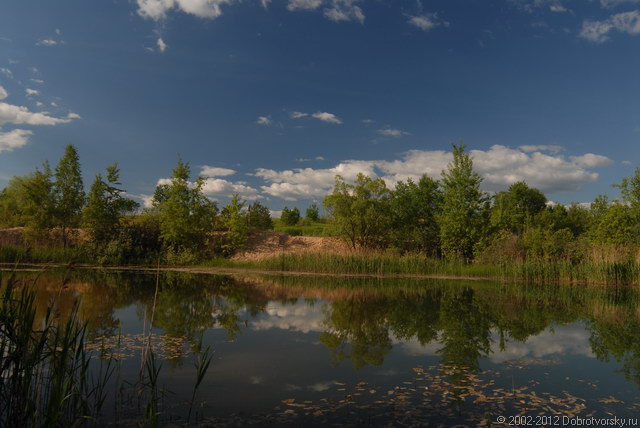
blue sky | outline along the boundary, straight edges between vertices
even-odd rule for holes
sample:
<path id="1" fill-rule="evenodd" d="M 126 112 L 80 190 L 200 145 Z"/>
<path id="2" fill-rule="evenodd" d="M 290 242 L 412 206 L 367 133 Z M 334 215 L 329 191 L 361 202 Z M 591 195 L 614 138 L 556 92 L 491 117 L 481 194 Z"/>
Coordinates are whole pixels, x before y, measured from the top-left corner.
<path id="1" fill-rule="evenodd" d="M 275 211 L 286 205 L 303 207 L 330 191 L 336 172 L 352 179 L 358 172 L 384 177 L 389 184 L 426 173 L 437 178 L 451 157 L 450 142 L 462 140 L 472 152 L 487 191 L 498 191 L 521 179 L 544 191 L 550 199 L 562 203 L 591 201 L 598 194 L 618 195 L 611 185 L 632 174 L 638 163 L 640 124 L 640 0 L 270 0 L 118 0 L 94 2 L 83 0 L 4 0 L 0 6 L 0 188 L 13 176 L 27 174 L 47 158 L 54 166 L 68 142 L 79 148 L 86 185 L 108 164 L 118 161 L 127 192 L 140 198 L 151 195 L 158 181 L 169 176 L 178 155 L 191 164 L 193 173 L 210 176 L 205 189 L 210 197 L 224 202 L 232 192 L 262 201 Z"/>

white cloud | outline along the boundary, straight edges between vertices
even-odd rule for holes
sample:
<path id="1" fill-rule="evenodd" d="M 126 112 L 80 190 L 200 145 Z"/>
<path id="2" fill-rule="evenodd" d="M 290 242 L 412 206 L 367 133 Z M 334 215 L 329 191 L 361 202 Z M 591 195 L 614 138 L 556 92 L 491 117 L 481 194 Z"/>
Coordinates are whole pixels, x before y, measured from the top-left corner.
<path id="1" fill-rule="evenodd" d="M 613 164 L 612 160 L 604 156 L 589 153 L 579 156 L 571 156 L 570 158 L 573 163 L 582 167 L 592 168 L 595 167 L 603 167 L 608 166 Z"/>
<path id="2" fill-rule="evenodd" d="M 43 107 L 44 105 L 45 104 L 40 101 L 37 101 L 36 104 L 37 107 Z"/>
<path id="3" fill-rule="evenodd" d="M 522 145 L 518 147 L 522 151 L 526 152 L 547 151 L 554 154 L 564 150 L 563 146 L 555 145 Z"/>
<path id="4" fill-rule="evenodd" d="M 509 0 L 509 2 L 513 4 L 521 10 L 531 14 L 535 9 L 542 8 L 546 8 L 553 12 L 567 12 L 570 10 L 563 6 L 561 0 Z"/>
<path id="5" fill-rule="evenodd" d="M 28 96 L 39 95 L 40 93 L 39 91 L 34 89 L 28 88 L 26 88 L 25 91 Z"/>
<path id="6" fill-rule="evenodd" d="M 376 131 L 379 134 L 385 136 L 396 138 L 398 138 L 404 135 L 410 135 L 410 133 L 408 132 L 397 129 L 391 128 L 386 128 L 384 129 L 380 129 Z"/>
<path id="7" fill-rule="evenodd" d="M 32 134 L 32 131 L 20 129 L 15 129 L 8 132 L 4 132 L 0 131 L 0 152 L 5 151 L 11 151 L 17 148 L 19 148 L 27 144 L 29 138 Z"/>
<path id="8" fill-rule="evenodd" d="M 290 114 L 290 118 L 295 119 L 303 118 L 308 116 L 308 113 L 307 113 L 295 111 Z"/>
<path id="9" fill-rule="evenodd" d="M 287 7 L 288 11 L 305 10 L 314 10 L 318 8 L 323 4 L 323 0 L 289 0 Z"/>
<path id="10" fill-rule="evenodd" d="M 8 97 L 8 92 L 6 91 L 4 87 L 0 86 L 0 100 L 2 100 Z"/>
<path id="11" fill-rule="evenodd" d="M 632 162 L 627 160 L 625 160 L 621 162 L 623 165 L 627 166 L 632 165 Z"/>
<path id="12" fill-rule="evenodd" d="M 259 116 L 256 121 L 255 123 L 259 125 L 268 126 L 272 124 L 272 120 L 270 116 Z"/>
<path id="13" fill-rule="evenodd" d="M 267 9 L 269 4 L 270 4 L 271 0 L 260 0 L 261 4 L 264 9 Z"/>
<path id="14" fill-rule="evenodd" d="M 28 79 L 31 81 L 38 84 L 43 84 L 45 83 L 44 80 L 40 79 L 35 79 L 31 78 L 33 79 Z"/>
<path id="15" fill-rule="evenodd" d="M 442 172 L 452 160 L 452 153 L 448 151 L 438 151 L 412 150 L 403 154 L 401 159 L 389 161 L 383 160 L 365 161 L 357 160 L 344 161 L 332 168 L 315 169 L 311 168 L 301 168 L 279 171 L 263 168 L 257 169 L 254 175 L 262 179 L 267 183 L 260 187 L 264 193 L 287 200 L 309 199 L 323 197 L 333 189 L 335 175 L 339 174 L 349 181 L 353 181 L 359 172 L 372 177 L 383 177 L 390 187 L 394 187 L 398 181 L 410 178 L 417 180 L 423 174 L 439 179 Z M 495 145 L 487 150 L 474 150 L 470 152 L 474 160 L 474 168 L 484 178 L 483 189 L 487 191 L 499 191 L 518 181 L 525 181 L 531 186 L 546 192 L 577 191 L 584 185 L 596 181 L 599 176 L 589 168 L 606 166 L 612 163 L 610 159 L 600 155 L 591 154 L 569 157 L 557 154 L 548 154 L 538 151 L 530 152 L 499 145 Z"/>
<path id="16" fill-rule="evenodd" d="M 625 3 L 640 3 L 640 0 L 600 0 L 601 5 L 606 8 L 612 8 Z"/>
<path id="17" fill-rule="evenodd" d="M 214 167 L 206 165 L 202 165 L 200 174 L 204 176 L 211 177 L 217 177 L 235 175 L 236 171 L 232 169 L 218 167 Z"/>
<path id="18" fill-rule="evenodd" d="M 323 161 L 326 159 L 322 156 L 316 156 L 315 159 L 317 161 Z"/>
<path id="19" fill-rule="evenodd" d="M 55 46 L 59 44 L 59 41 L 52 39 L 41 39 L 43 40 L 39 40 L 36 44 L 36 46 Z"/>
<path id="20" fill-rule="evenodd" d="M 324 15 L 326 18 L 335 22 L 350 21 L 354 20 L 364 24 L 365 17 L 361 8 L 356 4 L 361 0 L 332 0 L 331 7 L 324 9 Z"/>
<path id="21" fill-rule="evenodd" d="M 439 26 L 449 27 L 449 22 L 440 20 L 436 13 L 428 13 L 420 15 L 413 16 L 411 15 L 407 15 L 409 24 L 414 26 L 424 31 L 428 31 L 435 28 Z"/>
<path id="22" fill-rule="evenodd" d="M 210 178 L 206 180 L 202 190 L 205 195 L 210 196 L 229 196 L 235 193 L 239 194 L 243 199 L 253 200 L 261 197 L 258 190 L 250 186 L 245 182 L 241 181 L 235 182 L 231 182 L 223 179 L 215 178 Z"/>
<path id="23" fill-rule="evenodd" d="M 158 21 L 164 19 L 169 11 L 173 9 L 202 18 L 213 19 L 219 17 L 222 13 L 221 6 L 230 4 L 237 3 L 237 0 L 136 0 L 138 7 L 138 14 L 142 17 Z"/>
<path id="24" fill-rule="evenodd" d="M 371 124 L 375 123 L 375 120 L 369 119 L 363 119 L 361 122 L 365 124 Z"/>
<path id="25" fill-rule="evenodd" d="M 612 15 L 607 19 L 603 21 L 597 21 L 585 20 L 578 36 L 595 43 L 602 43 L 610 39 L 609 33 L 614 30 L 632 35 L 640 34 L 640 11 L 636 10 Z"/>
<path id="26" fill-rule="evenodd" d="M 157 42 L 157 48 L 160 53 L 164 53 L 167 48 L 167 44 L 164 42 L 162 38 L 158 38 L 156 44 Z"/>
<path id="27" fill-rule="evenodd" d="M 0 125 L 8 123 L 17 124 L 40 125 L 54 125 L 69 122 L 80 117 L 80 116 L 74 113 L 70 113 L 64 118 L 58 118 L 50 116 L 46 113 L 32 112 L 23 106 L 17 106 L 1 102 L 0 103 Z"/>
<path id="28" fill-rule="evenodd" d="M 325 122 L 330 123 L 337 124 L 341 124 L 342 122 L 336 115 L 331 113 L 325 112 L 317 112 L 313 114 L 312 113 L 312 117 Z"/>
<path id="29" fill-rule="evenodd" d="M 5 76 L 9 78 L 13 78 L 13 74 L 11 70 L 7 68 L 0 68 L 0 72 L 5 75 Z"/>

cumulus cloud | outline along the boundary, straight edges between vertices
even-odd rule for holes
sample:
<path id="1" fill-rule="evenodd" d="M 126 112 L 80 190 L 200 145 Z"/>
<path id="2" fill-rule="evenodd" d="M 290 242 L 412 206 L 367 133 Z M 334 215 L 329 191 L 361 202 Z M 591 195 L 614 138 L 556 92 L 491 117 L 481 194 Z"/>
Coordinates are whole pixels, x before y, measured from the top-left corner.
<path id="1" fill-rule="evenodd" d="M 256 121 L 255 123 L 259 125 L 268 126 L 272 124 L 272 120 L 270 116 L 259 116 Z"/>
<path id="2" fill-rule="evenodd" d="M 7 68 L 0 68 L 0 72 L 6 76 L 7 77 L 12 79 L 13 78 L 13 74 L 11 70 Z"/>
<path id="3" fill-rule="evenodd" d="M 322 4 L 324 0 L 289 0 L 286 8 L 290 11 L 303 10 L 314 10 L 319 8 Z"/>
<path id="4" fill-rule="evenodd" d="M 222 13 L 221 6 L 238 2 L 235 0 L 136 0 L 138 7 L 138 14 L 142 17 L 158 21 L 164 19 L 169 11 L 173 9 L 202 18 L 206 18 L 211 19 L 219 17 Z"/>
<path id="5" fill-rule="evenodd" d="M 561 146 L 557 145 L 522 145 L 517 148 L 525 152 L 546 151 L 555 154 L 565 149 Z"/>
<path id="6" fill-rule="evenodd" d="M 413 15 L 407 15 L 409 24 L 418 28 L 424 31 L 428 31 L 440 26 L 447 27 L 450 25 L 449 22 L 445 21 L 439 19 L 436 13 L 429 13 L 425 14 L 412 16 Z"/>
<path id="7" fill-rule="evenodd" d="M 385 136 L 396 138 L 398 138 L 405 135 L 410 135 L 410 133 L 408 132 L 397 129 L 391 128 L 383 128 L 385 129 L 380 129 L 376 131 L 379 134 Z"/>
<path id="8" fill-rule="evenodd" d="M 545 8 L 553 12 L 567 12 L 570 10 L 563 6 L 561 0 L 509 0 L 509 2 L 516 6 L 519 9 L 528 13 L 532 13 L 536 9 Z"/>
<path id="9" fill-rule="evenodd" d="M 235 175 L 236 171 L 232 169 L 218 167 L 214 167 L 206 165 L 202 165 L 200 174 L 204 176 L 211 177 L 217 177 Z"/>
<path id="10" fill-rule="evenodd" d="M 610 39 L 609 34 L 613 30 L 632 35 L 640 34 L 640 11 L 636 10 L 612 15 L 607 20 L 600 21 L 585 20 L 578 36 L 595 43 L 602 43 Z"/>
<path id="11" fill-rule="evenodd" d="M 308 116 L 308 113 L 307 113 L 295 111 L 290 114 L 290 118 L 295 119 L 303 118 Z"/>
<path id="12" fill-rule="evenodd" d="M 331 113 L 325 112 L 317 112 L 313 114 L 312 113 L 312 117 L 325 122 L 330 123 L 337 124 L 341 124 L 342 122 L 336 115 Z"/>
<path id="13" fill-rule="evenodd" d="M 205 195 L 210 196 L 229 196 L 235 193 L 239 194 L 242 198 L 250 200 L 258 199 L 261 197 L 258 190 L 250 186 L 245 182 L 242 181 L 234 182 L 218 178 L 210 178 L 206 180 L 202 190 Z"/>
<path id="14" fill-rule="evenodd" d="M 14 124 L 43 125 L 54 125 L 69 122 L 80 117 L 80 116 L 74 113 L 69 113 L 65 118 L 58 118 L 51 116 L 46 113 L 32 112 L 27 109 L 27 107 L 8 104 L 9 103 L 0 102 L 0 125 L 9 123 Z"/>
<path id="15" fill-rule="evenodd" d="M 353 181 L 359 172 L 374 177 L 382 177 L 392 188 L 400 180 L 404 181 L 409 178 L 416 180 L 424 174 L 439 179 L 442 172 L 452 160 L 452 153 L 448 151 L 410 150 L 399 159 L 390 161 L 382 160 L 365 161 L 359 160 L 346 160 L 331 168 L 316 169 L 312 168 L 300 168 L 280 171 L 262 168 L 256 170 L 255 175 L 267 183 L 260 188 L 264 193 L 287 200 L 309 199 L 323 197 L 333 189 L 335 175 L 341 175 L 348 181 Z M 487 191 L 499 191 L 518 181 L 524 181 L 544 192 L 578 191 L 583 185 L 596 181 L 599 174 L 589 169 L 609 165 L 613 162 L 607 157 L 588 153 L 580 156 L 565 157 L 556 153 L 544 153 L 540 151 L 529 152 L 500 145 L 495 145 L 487 150 L 475 150 L 469 151 L 474 160 L 474 168 L 484 178 L 483 189 Z"/>
<path id="16" fill-rule="evenodd" d="M 20 129 L 15 129 L 8 132 L 4 132 L 0 131 L 0 152 L 5 151 L 11 151 L 17 148 L 19 148 L 27 144 L 30 136 L 32 135 L 32 131 Z"/>
<path id="17" fill-rule="evenodd" d="M 310 306 L 302 304 L 294 305 L 286 305 L 276 302 L 271 302 L 261 317 L 257 320 L 251 323 L 251 328 L 258 331 L 272 329 L 280 329 L 300 332 L 304 333 L 324 331 L 325 309 L 321 306 Z"/>
<path id="18" fill-rule="evenodd" d="M 8 95 L 8 93 L 5 89 L 4 87 L 0 86 L 0 100 L 1 100 L 5 99 Z"/>
<path id="19" fill-rule="evenodd" d="M 38 84 L 44 84 L 44 80 L 40 79 L 36 79 L 32 78 L 33 79 L 28 79 L 31 81 Z"/>
<path id="20" fill-rule="evenodd" d="M 364 24 L 365 17 L 361 8 L 356 4 L 361 0 L 332 0 L 331 6 L 324 10 L 324 16 L 330 20 L 335 22 L 350 21 L 357 21 Z"/>
<path id="21" fill-rule="evenodd" d="M 34 89 L 28 88 L 26 88 L 25 91 L 27 95 L 28 96 L 39 95 L 40 93 L 39 91 Z"/>

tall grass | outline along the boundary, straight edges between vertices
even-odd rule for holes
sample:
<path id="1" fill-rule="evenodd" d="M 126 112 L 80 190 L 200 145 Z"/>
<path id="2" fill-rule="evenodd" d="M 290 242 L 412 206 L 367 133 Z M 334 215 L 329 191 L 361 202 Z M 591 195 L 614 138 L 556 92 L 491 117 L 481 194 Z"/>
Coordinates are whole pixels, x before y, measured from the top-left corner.
<path id="1" fill-rule="evenodd" d="M 95 262 L 94 258 L 90 256 L 87 252 L 80 248 L 44 247 L 27 247 L 5 246 L 0 246 L 0 263 L 67 263 L 71 261 L 82 263 L 90 263 Z"/>
<path id="2" fill-rule="evenodd" d="M 0 312 L 0 426 L 75 426 L 90 421 L 97 422 L 106 398 L 106 383 L 111 374 L 110 363 L 94 377 L 90 371 L 90 354 L 85 350 L 84 343 L 86 328 L 79 321 L 76 306 L 66 323 L 59 325 L 54 321 L 52 307 L 48 308 L 43 322 L 38 326 L 36 320 L 35 293 L 27 287 L 19 291 L 10 277 L 3 291 Z"/>
<path id="3" fill-rule="evenodd" d="M 274 271 L 306 272 L 336 274 L 379 275 L 435 275 L 465 277 L 480 277 L 538 282 L 558 282 L 625 285 L 631 284 L 635 285 L 640 284 L 640 264 L 634 260 L 612 262 L 604 261 L 584 261 L 580 262 L 560 261 L 546 261 L 534 259 L 497 264 L 487 264 L 467 263 L 426 257 L 422 254 L 412 253 L 402 255 L 391 252 L 341 254 L 316 253 L 282 254 L 256 261 L 212 260 L 209 265 L 224 267 L 249 268 Z"/>

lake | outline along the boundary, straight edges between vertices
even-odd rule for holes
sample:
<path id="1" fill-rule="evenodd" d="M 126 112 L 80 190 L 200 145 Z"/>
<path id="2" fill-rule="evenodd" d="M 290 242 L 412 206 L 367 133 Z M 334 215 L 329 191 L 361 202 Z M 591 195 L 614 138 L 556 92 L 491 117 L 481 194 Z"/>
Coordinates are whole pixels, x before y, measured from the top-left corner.
<path id="1" fill-rule="evenodd" d="M 185 424 L 196 379 L 195 361 L 203 348 L 209 347 L 214 356 L 195 397 L 190 422 L 205 425 L 279 425 L 396 426 L 501 424 L 514 426 L 619 424 L 620 418 L 633 418 L 625 424 L 636 424 L 640 407 L 640 302 L 638 288 L 521 284 L 481 281 L 301 276 L 219 275 L 140 271 L 79 269 L 72 272 L 50 271 L 37 278 L 37 296 L 41 316 L 52 301 L 55 315 L 63 320 L 79 300 L 79 317 L 86 322 L 96 370 L 113 357 L 105 422 L 136 425 L 135 415 L 145 399 L 136 380 L 139 376 L 143 348 L 148 342 L 160 366 L 160 408 L 163 425 Z M 26 284 L 34 281 L 37 273 L 24 272 L 20 277 Z"/>

